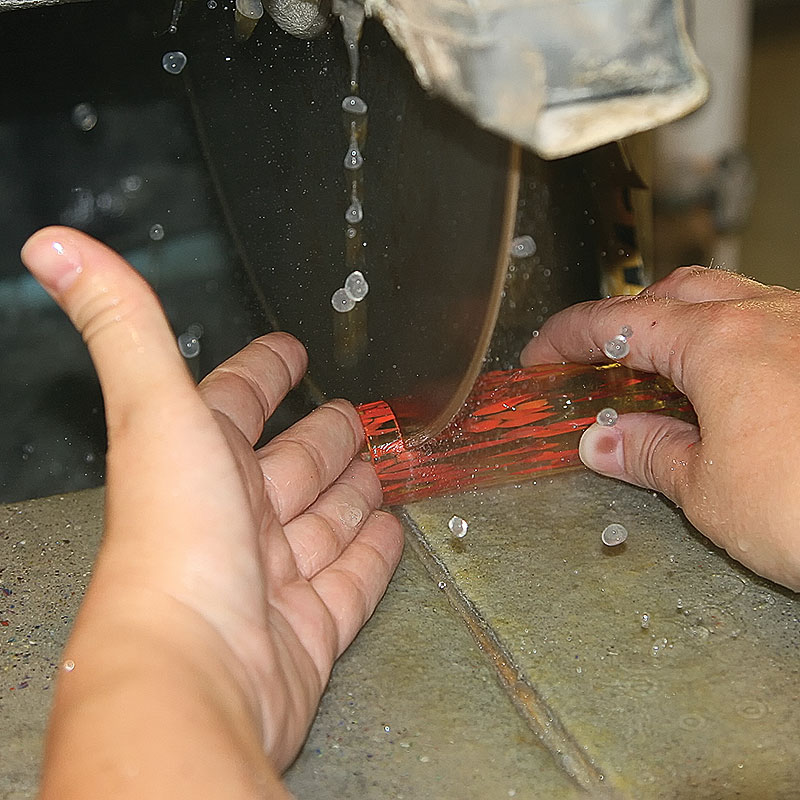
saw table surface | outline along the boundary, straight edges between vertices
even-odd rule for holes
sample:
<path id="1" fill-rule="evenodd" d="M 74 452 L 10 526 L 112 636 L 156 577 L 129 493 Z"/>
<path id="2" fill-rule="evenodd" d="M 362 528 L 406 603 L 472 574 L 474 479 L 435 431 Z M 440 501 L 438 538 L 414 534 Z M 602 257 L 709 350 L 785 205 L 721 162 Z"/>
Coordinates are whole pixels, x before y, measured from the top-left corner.
<path id="1" fill-rule="evenodd" d="M 800 776 L 798 673 L 799 602 L 793 594 L 750 574 L 695 532 L 675 509 L 651 493 L 579 471 L 521 485 L 425 501 L 405 508 L 408 547 L 380 608 L 336 666 L 306 745 L 285 779 L 296 797 L 572 798 L 582 796 L 647 797 L 792 797 Z M 60 653 L 87 582 L 101 531 L 102 489 L 0 506 L 0 718 L 3 732 L 0 765 L 0 799 L 34 798 L 44 728 Z M 614 521 L 630 531 L 625 545 L 608 549 L 599 539 L 603 528 Z M 446 523 L 455 514 L 469 523 L 465 537 L 455 538 Z"/>

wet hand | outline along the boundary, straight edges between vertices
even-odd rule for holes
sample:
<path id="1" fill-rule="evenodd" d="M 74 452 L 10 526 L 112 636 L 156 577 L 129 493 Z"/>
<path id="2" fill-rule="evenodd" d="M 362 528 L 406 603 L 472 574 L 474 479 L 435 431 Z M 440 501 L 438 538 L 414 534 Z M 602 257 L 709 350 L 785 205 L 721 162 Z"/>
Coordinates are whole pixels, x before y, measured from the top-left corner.
<path id="1" fill-rule="evenodd" d="M 259 450 L 253 450 L 267 418 L 306 371 L 306 353 L 289 334 L 275 333 L 257 339 L 195 387 L 156 297 L 139 275 L 116 254 L 89 237 L 67 228 L 48 228 L 33 236 L 23 250 L 23 261 L 67 313 L 87 343 L 103 388 L 109 440 L 105 535 L 89 589 L 64 656 L 77 666 L 61 678 L 47 762 L 69 772 L 86 756 L 75 737 L 86 723 L 71 711 L 90 690 L 108 686 L 108 708 L 115 707 L 114 681 L 133 680 L 128 673 L 151 666 L 170 689 L 146 722 L 156 740 L 162 733 L 181 740 L 181 714 L 195 719 L 180 703 L 198 702 L 201 717 L 218 702 L 225 706 L 204 725 L 194 720 L 188 740 L 170 743 L 177 753 L 203 733 L 227 735 L 227 745 L 213 744 L 224 757 L 205 754 L 192 768 L 207 790 L 228 766 L 252 754 L 255 738 L 279 770 L 287 767 L 301 746 L 334 662 L 373 612 L 399 559 L 402 547 L 401 525 L 391 516 L 378 510 L 382 490 L 371 466 L 356 457 L 363 441 L 357 412 L 345 401 L 329 402 Z M 113 726 L 97 708 L 98 723 L 110 726 L 98 748 L 113 748 Z M 126 724 L 135 725 L 136 711 L 129 708 Z"/>
<path id="2" fill-rule="evenodd" d="M 592 425 L 581 438 L 580 455 L 585 464 L 600 473 L 659 491 L 678 504 L 696 527 L 735 558 L 759 574 L 800 591 L 800 436 L 796 433 L 800 408 L 800 370 L 796 367 L 800 345 L 800 294 L 780 287 L 768 287 L 734 273 L 698 267 L 681 268 L 635 297 L 617 297 L 576 305 L 551 317 L 520 355 L 523 365 L 560 362 L 607 363 L 604 346 L 628 325 L 633 333 L 628 339 L 629 353 L 619 360 L 628 367 L 663 374 L 688 396 L 697 414 L 698 426 L 658 414 L 624 414 L 614 427 Z"/>

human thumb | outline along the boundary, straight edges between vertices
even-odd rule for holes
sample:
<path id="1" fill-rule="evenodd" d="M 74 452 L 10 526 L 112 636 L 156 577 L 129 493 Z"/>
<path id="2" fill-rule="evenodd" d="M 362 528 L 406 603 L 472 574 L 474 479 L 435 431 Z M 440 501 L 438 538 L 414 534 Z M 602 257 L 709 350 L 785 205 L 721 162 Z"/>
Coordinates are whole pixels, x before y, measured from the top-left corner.
<path id="1" fill-rule="evenodd" d="M 23 263 L 66 313 L 87 344 L 102 386 L 109 429 L 130 420 L 129 415 L 142 406 L 151 407 L 169 394 L 193 388 L 193 384 L 175 344 L 175 340 L 157 297 L 147 283 L 124 259 L 101 243 L 73 229 L 61 227 L 48 227 L 34 234 L 21 249 Z"/>
<path id="2" fill-rule="evenodd" d="M 595 422 L 582 435 L 579 446 L 579 455 L 585 465 L 596 472 L 661 492 L 683 507 L 691 484 L 690 476 L 695 460 L 695 447 L 699 442 L 699 432 L 696 426 L 669 416 L 653 413 L 621 414 L 614 426 L 604 426 Z"/>

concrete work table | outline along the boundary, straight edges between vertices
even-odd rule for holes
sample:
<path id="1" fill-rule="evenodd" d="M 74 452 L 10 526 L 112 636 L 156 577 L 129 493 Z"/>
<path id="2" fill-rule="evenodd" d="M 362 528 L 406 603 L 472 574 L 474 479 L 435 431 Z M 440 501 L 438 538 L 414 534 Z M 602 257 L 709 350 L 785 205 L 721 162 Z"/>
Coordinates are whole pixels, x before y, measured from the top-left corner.
<path id="1" fill-rule="evenodd" d="M 297 798 L 551 798 L 596 797 L 787 798 L 800 796 L 800 691 L 798 681 L 799 603 L 794 594 L 750 574 L 695 532 L 675 509 L 651 493 L 578 471 L 522 485 L 425 501 L 403 509 L 408 545 L 402 562 L 377 612 L 337 665 L 305 747 L 285 778 Z M 43 732 L 59 656 L 86 584 L 101 530 L 102 490 L 0 506 L 0 800 L 34 798 Z M 599 534 L 611 521 L 624 524 L 630 533 L 626 544 L 607 549 Z M 465 537 L 454 538 L 446 523 L 455 514 L 470 523 Z"/>

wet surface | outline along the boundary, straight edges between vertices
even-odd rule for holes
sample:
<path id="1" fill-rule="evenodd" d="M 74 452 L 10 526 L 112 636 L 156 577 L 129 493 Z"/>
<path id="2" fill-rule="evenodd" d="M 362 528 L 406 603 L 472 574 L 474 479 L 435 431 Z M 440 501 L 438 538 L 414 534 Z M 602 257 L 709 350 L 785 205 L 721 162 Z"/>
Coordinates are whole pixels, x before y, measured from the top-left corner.
<path id="1" fill-rule="evenodd" d="M 626 797 L 687 796 L 795 797 L 800 749 L 796 728 L 800 713 L 797 654 L 800 604 L 792 593 L 750 574 L 695 532 L 675 509 L 651 493 L 580 471 L 526 485 L 425 501 L 408 509 L 449 587 L 465 596 L 519 672 L 521 687 L 534 690 L 539 707 L 550 711 L 568 739 L 550 741 L 568 757 L 585 754 L 586 786 L 602 784 Z M 623 524 L 629 533 L 626 543 L 608 549 L 600 534 L 611 523 Z M 469 535 L 455 541 L 446 523 L 455 513 L 469 522 Z"/>
<path id="2" fill-rule="evenodd" d="M 578 471 L 523 485 L 430 500 L 407 507 L 412 529 L 405 558 L 376 614 L 337 665 L 307 743 L 286 779 L 298 797 L 578 797 L 578 782 L 596 796 L 644 797 L 795 797 L 800 761 L 797 647 L 800 636 L 797 599 L 792 594 L 750 574 L 692 530 L 677 511 L 652 494 Z M 0 799 L 33 798 L 54 669 L 88 577 L 100 530 L 101 490 L 0 507 L 0 707 L 4 757 L 0 762 Z M 627 542 L 611 549 L 602 543 L 601 533 L 610 523 L 626 526 Z M 468 525 L 462 537 L 448 525 L 455 515 Z"/>
<path id="3" fill-rule="evenodd" d="M 563 772 L 517 712 L 498 684 L 490 666 L 414 553 L 409 548 L 378 611 L 335 669 L 306 746 L 295 764 L 286 775 L 289 788 L 297 797 L 422 798 L 573 798 L 585 796 Z"/>
<path id="4" fill-rule="evenodd" d="M 102 525 L 101 520 L 103 489 L 96 489 L 78 493 L 0 507 L 0 738 L 2 745 L 0 764 L 0 800 L 21 800 L 35 797 L 44 728 L 60 654 L 87 584 Z"/>

